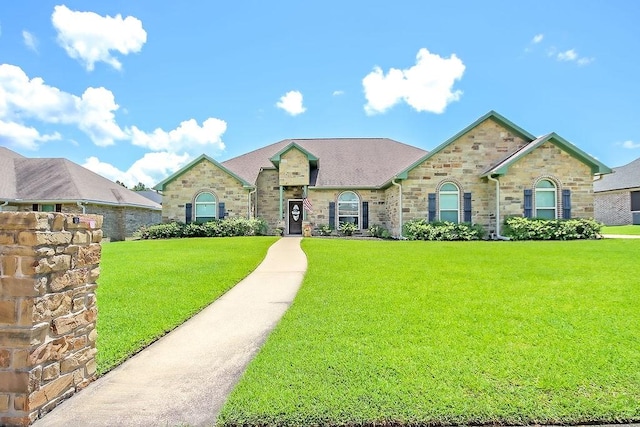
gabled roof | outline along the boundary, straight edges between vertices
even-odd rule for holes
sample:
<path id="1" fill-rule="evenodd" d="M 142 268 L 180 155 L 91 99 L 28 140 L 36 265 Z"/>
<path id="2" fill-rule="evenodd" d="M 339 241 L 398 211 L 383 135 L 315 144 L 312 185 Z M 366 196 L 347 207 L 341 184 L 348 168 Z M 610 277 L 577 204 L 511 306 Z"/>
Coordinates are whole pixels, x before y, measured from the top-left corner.
<path id="1" fill-rule="evenodd" d="M 512 153 L 506 158 L 491 166 L 481 174 L 481 177 L 506 174 L 511 165 L 538 147 L 547 142 L 552 143 L 573 157 L 591 168 L 592 174 L 606 174 L 611 173 L 611 169 L 606 166 L 593 157 L 584 152 L 554 132 L 548 134 L 535 139 L 516 151 Z"/>
<path id="2" fill-rule="evenodd" d="M 97 174 L 66 159 L 58 158 L 26 158 L 5 148 L 0 151 L 0 201 L 27 203 L 36 203 L 49 202 L 53 203 L 70 202 L 86 202 L 99 204 L 129 206 L 160 210 L 160 205 Z"/>
<path id="3" fill-rule="evenodd" d="M 506 129 L 522 138 L 522 139 L 530 141 L 535 139 L 535 136 L 515 124 L 496 112 L 492 110 L 482 116 L 431 151 L 427 154 L 416 161 L 407 168 L 398 173 L 397 177 L 401 179 L 406 179 L 410 171 L 438 153 L 467 133 L 488 119 L 492 119 Z"/>
<path id="4" fill-rule="evenodd" d="M 269 159 L 278 168 L 282 156 L 288 152 L 293 149 L 297 149 L 304 154 L 307 158 L 310 164 L 317 167 L 318 158 L 314 155 L 294 142 L 292 142 Z"/>
<path id="5" fill-rule="evenodd" d="M 221 163 L 249 182 L 255 183 L 261 169 L 275 169 L 272 160 L 295 146 L 309 155 L 311 159 L 315 158 L 321 166 L 316 170 L 312 171 L 312 175 L 317 173 L 317 177 L 312 176 L 312 184 L 317 187 L 330 188 L 356 187 L 361 188 L 379 188 L 389 183 L 397 173 L 410 165 L 417 159 L 427 154 L 425 150 L 386 138 L 318 138 L 314 139 L 286 139 Z"/>
<path id="6" fill-rule="evenodd" d="M 623 166 L 614 168 L 611 174 L 602 177 L 600 180 L 594 181 L 594 192 L 599 192 L 624 189 L 636 188 L 640 188 L 640 158 L 639 158 Z"/>
<path id="7" fill-rule="evenodd" d="M 203 154 L 198 157 L 185 166 L 156 185 L 154 188 L 159 191 L 164 191 L 164 187 L 169 183 L 185 173 L 191 169 L 203 160 L 209 161 L 210 162 L 237 180 L 246 188 L 253 188 L 253 186 L 243 178 L 234 172 L 212 158 L 204 154 Z"/>

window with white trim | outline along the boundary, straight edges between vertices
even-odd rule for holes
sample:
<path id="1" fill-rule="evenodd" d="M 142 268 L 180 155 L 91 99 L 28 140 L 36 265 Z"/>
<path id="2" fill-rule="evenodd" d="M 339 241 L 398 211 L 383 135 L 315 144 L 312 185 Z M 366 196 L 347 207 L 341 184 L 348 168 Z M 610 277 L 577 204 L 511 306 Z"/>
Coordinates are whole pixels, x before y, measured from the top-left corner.
<path id="1" fill-rule="evenodd" d="M 195 201 L 195 223 L 202 223 L 215 220 L 217 218 L 216 214 L 217 208 L 217 201 L 215 195 L 209 192 L 202 192 L 196 196 Z"/>
<path id="2" fill-rule="evenodd" d="M 543 179 L 536 184 L 535 193 L 535 215 L 537 218 L 548 219 L 557 219 L 557 189 L 555 183 L 547 179 Z"/>
<path id="3" fill-rule="evenodd" d="M 459 223 L 460 214 L 459 216 L 460 208 L 460 191 L 457 185 L 449 182 L 442 185 L 439 190 L 439 217 L 440 221 L 446 221 L 455 223 Z"/>
<path id="4" fill-rule="evenodd" d="M 338 200 L 337 212 L 338 222 L 338 227 L 344 223 L 352 223 L 359 227 L 360 205 L 360 200 L 357 194 L 351 191 L 345 191 L 339 195 Z"/>

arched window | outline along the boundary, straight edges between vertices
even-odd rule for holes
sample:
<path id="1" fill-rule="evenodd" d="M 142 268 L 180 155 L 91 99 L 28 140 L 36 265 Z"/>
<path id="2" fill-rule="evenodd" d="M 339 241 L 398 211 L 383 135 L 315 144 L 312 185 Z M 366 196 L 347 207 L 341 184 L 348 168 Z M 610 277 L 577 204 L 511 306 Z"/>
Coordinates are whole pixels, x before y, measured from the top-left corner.
<path id="1" fill-rule="evenodd" d="M 445 183 L 440 187 L 439 194 L 439 219 L 442 221 L 447 221 L 455 223 L 459 223 L 460 194 L 459 189 L 454 183 Z"/>
<path id="2" fill-rule="evenodd" d="M 203 192 L 198 194 L 195 200 L 195 222 L 202 223 L 215 220 L 217 218 L 216 213 L 217 209 L 217 204 L 215 195 L 209 192 Z"/>
<path id="3" fill-rule="evenodd" d="M 535 215 L 537 218 L 550 219 L 557 219 L 557 189 L 555 184 L 551 180 L 543 179 L 536 184 L 535 193 Z"/>
<path id="4" fill-rule="evenodd" d="M 360 201 L 358 196 L 355 192 L 349 191 L 345 191 L 338 196 L 338 228 L 343 223 L 352 223 L 359 227 L 360 205 Z"/>

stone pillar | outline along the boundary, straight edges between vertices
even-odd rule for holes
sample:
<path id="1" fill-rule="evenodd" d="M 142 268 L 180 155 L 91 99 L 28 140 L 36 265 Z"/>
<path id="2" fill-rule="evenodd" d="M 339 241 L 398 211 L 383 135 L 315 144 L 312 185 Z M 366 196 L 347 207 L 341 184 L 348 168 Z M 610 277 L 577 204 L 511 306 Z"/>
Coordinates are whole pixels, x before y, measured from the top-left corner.
<path id="1" fill-rule="evenodd" d="M 102 217 L 97 215 L 82 215 L 36 212 L 0 212 L 0 425 L 28 426 L 59 403 L 87 385 L 96 377 L 96 328 L 97 309 L 95 292 L 101 253 Z"/>

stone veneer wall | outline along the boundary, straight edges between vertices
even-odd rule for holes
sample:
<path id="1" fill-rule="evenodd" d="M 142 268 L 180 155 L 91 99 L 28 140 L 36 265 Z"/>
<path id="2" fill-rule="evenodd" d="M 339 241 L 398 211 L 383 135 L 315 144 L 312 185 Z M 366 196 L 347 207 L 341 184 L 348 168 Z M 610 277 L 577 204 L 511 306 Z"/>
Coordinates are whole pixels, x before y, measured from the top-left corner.
<path id="1" fill-rule="evenodd" d="M 101 254 L 102 216 L 31 212 L 0 212 L 0 425 L 26 426 L 93 381 L 96 371 L 96 328 L 97 309 L 95 292 Z"/>
<path id="2" fill-rule="evenodd" d="M 166 185 L 163 194 L 162 221 L 166 222 L 173 221 L 185 222 L 185 203 L 194 203 L 196 195 L 204 191 L 210 192 L 216 196 L 218 203 L 225 202 L 225 211 L 228 217 L 240 217 L 249 218 L 249 189 L 244 188 L 241 182 L 223 170 L 206 159 L 202 160 L 171 182 Z"/>
<path id="3" fill-rule="evenodd" d="M 306 155 L 296 148 L 292 148 L 281 156 L 279 170 L 279 185 L 286 185 L 297 186 L 302 185 L 309 185 L 310 181 L 310 170 L 309 161 Z"/>
<path id="4" fill-rule="evenodd" d="M 632 189 L 618 190 L 594 193 L 594 213 L 595 219 L 607 225 L 631 225 L 633 221 L 633 214 L 631 210 L 631 191 L 639 191 L 640 188 Z"/>

